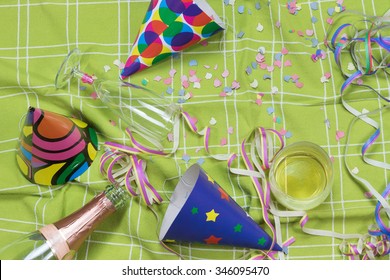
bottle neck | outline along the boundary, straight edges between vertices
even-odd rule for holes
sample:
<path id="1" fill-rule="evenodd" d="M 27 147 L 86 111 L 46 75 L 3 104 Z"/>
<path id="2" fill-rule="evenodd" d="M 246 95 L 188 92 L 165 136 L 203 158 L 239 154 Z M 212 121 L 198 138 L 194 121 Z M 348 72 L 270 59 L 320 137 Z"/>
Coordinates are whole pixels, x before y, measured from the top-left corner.
<path id="1" fill-rule="evenodd" d="M 99 194 L 88 203 L 80 209 L 66 217 L 54 223 L 41 228 L 40 231 L 44 236 L 58 259 L 71 259 L 86 239 L 96 228 L 99 224 L 118 209 L 123 207 L 129 195 L 122 189 L 120 187 L 108 186 L 105 191 Z"/>

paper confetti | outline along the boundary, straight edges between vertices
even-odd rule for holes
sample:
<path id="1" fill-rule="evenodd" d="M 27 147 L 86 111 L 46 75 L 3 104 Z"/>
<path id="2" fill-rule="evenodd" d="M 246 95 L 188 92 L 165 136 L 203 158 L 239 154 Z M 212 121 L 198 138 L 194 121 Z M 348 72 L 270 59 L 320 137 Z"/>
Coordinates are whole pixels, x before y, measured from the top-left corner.
<path id="1" fill-rule="evenodd" d="M 107 65 L 104 66 L 104 71 L 107 72 L 112 69 L 111 68 L 111 67 Z"/>
<path id="2" fill-rule="evenodd" d="M 222 83 L 217 77 L 214 81 L 214 87 L 219 87 L 223 84 Z"/>
<path id="3" fill-rule="evenodd" d="M 190 160 L 192 158 L 188 155 L 186 154 L 182 156 L 182 160 L 184 160 L 187 164 Z"/>
<path id="4" fill-rule="evenodd" d="M 338 141 L 345 136 L 345 132 L 343 131 L 337 130 L 336 133 L 336 140 Z"/>
<path id="5" fill-rule="evenodd" d="M 232 84 L 231 88 L 234 89 L 239 89 L 240 87 L 240 83 L 237 81 L 233 81 Z"/>
<path id="6" fill-rule="evenodd" d="M 264 30 L 264 26 L 260 23 L 258 23 L 256 30 L 260 32 Z"/>
<path id="7" fill-rule="evenodd" d="M 313 2 L 309 4 L 311 5 L 310 6 L 312 10 L 318 10 L 318 3 L 317 2 Z"/>
<path id="8" fill-rule="evenodd" d="M 210 73 L 206 73 L 205 77 L 207 80 L 211 79 L 213 75 Z"/>
<path id="9" fill-rule="evenodd" d="M 268 107 L 267 109 L 267 113 L 270 115 L 274 113 L 274 108 L 272 107 Z"/>
<path id="10" fill-rule="evenodd" d="M 255 89 L 258 87 L 258 82 L 255 78 L 254 81 L 251 83 L 250 84 L 251 87 Z"/>
<path id="11" fill-rule="evenodd" d="M 356 167 L 354 167 L 351 171 L 351 173 L 355 174 L 355 175 L 359 173 L 359 169 Z"/>
<path id="12" fill-rule="evenodd" d="M 229 72 L 226 68 L 223 73 L 220 75 L 224 78 L 227 78 L 229 76 Z"/>
<path id="13" fill-rule="evenodd" d="M 213 117 L 212 117 L 209 122 L 210 125 L 215 125 L 217 122 L 215 118 Z"/>
<path id="14" fill-rule="evenodd" d="M 198 64 L 197 60 L 192 60 L 189 62 L 189 66 L 197 66 Z"/>

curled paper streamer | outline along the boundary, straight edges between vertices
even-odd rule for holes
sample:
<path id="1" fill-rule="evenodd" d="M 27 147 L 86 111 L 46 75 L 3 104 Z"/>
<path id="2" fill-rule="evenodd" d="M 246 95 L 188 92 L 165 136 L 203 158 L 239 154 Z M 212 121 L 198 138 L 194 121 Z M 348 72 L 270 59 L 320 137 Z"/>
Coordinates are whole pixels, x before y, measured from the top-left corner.
<path id="1" fill-rule="evenodd" d="M 112 145 L 106 142 L 106 146 L 109 147 L 100 159 L 100 170 L 103 175 L 107 176 L 108 180 L 115 185 L 121 185 L 126 187 L 126 188 L 132 196 L 141 196 L 148 207 L 154 203 L 160 203 L 164 200 L 162 198 L 150 182 L 146 173 L 146 163 L 144 160 L 140 159 L 134 154 L 130 154 L 123 152 L 123 150 L 134 153 L 138 153 L 138 151 L 132 150 L 125 146 L 121 147 L 117 144 L 113 143 Z"/>

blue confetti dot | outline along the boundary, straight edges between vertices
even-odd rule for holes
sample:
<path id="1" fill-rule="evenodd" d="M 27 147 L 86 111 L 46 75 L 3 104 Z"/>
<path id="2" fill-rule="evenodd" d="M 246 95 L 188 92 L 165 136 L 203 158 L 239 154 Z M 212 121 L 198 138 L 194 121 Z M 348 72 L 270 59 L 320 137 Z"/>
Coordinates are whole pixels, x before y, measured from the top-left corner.
<path id="1" fill-rule="evenodd" d="M 237 38 L 241 39 L 245 34 L 243 31 L 241 31 L 237 34 Z"/>
<path id="2" fill-rule="evenodd" d="M 197 60 L 192 60 L 189 62 L 189 66 L 197 66 L 198 65 Z"/>
<path id="3" fill-rule="evenodd" d="M 232 88 L 230 87 L 224 87 L 224 91 L 225 93 L 229 93 L 232 92 Z"/>
<path id="4" fill-rule="evenodd" d="M 173 91 L 172 87 L 169 86 L 166 91 L 166 93 L 171 95 L 173 92 Z"/>
<path id="5" fill-rule="evenodd" d="M 80 90 L 83 91 L 87 90 L 86 89 L 86 86 L 80 86 Z"/>
<path id="6" fill-rule="evenodd" d="M 245 7 L 243 6 L 239 6 L 238 9 L 238 13 L 243 14 L 245 10 Z"/>
<path id="7" fill-rule="evenodd" d="M 185 91 L 186 90 L 182 89 L 181 90 L 180 89 L 178 93 L 179 95 L 180 96 L 184 96 L 185 95 Z"/>
<path id="8" fill-rule="evenodd" d="M 203 158 L 201 158 L 197 160 L 197 162 L 200 166 L 201 165 L 205 162 L 205 159 Z"/>
<path id="9" fill-rule="evenodd" d="M 274 113 L 274 108 L 272 107 L 268 107 L 267 109 L 267 113 L 270 115 Z"/>
<path id="10" fill-rule="evenodd" d="M 311 40 L 312 44 L 312 47 L 317 47 L 319 42 L 318 41 L 316 38 L 312 38 Z"/>
<path id="11" fill-rule="evenodd" d="M 257 69 L 258 63 L 257 65 L 257 61 L 256 63 L 255 61 L 251 63 L 251 67 L 254 69 Z"/>
<path id="12" fill-rule="evenodd" d="M 318 3 L 316 2 L 312 2 L 310 5 L 312 10 L 318 10 Z"/>
<path id="13" fill-rule="evenodd" d="M 263 76 L 263 80 L 271 79 L 271 76 L 267 74 L 264 74 Z"/>
<path id="14" fill-rule="evenodd" d="M 291 138 L 292 137 L 292 133 L 289 131 L 287 131 L 285 135 L 286 138 Z"/>
<path id="15" fill-rule="evenodd" d="M 230 1 L 228 0 L 224 0 L 224 3 L 226 6 L 229 5 Z"/>
<path id="16" fill-rule="evenodd" d="M 187 164 L 190 160 L 192 158 L 188 155 L 183 155 L 182 157 L 182 161 L 183 159 Z"/>
<path id="17" fill-rule="evenodd" d="M 279 53 L 275 54 L 274 58 L 276 59 L 274 60 L 281 60 L 282 54 L 283 53 Z"/>
<path id="18" fill-rule="evenodd" d="M 289 82 L 291 78 L 291 76 L 287 75 L 284 76 L 284 81 L 287 82 Z"/>
<path id="19" fill-rule="evenodd" d="M 258 10 L 262 9 L 261 8 L 260 2 L 256 2 L 255 4 L 255 8 Z"/>
<path id="20" fill-rule="evenodd" d="M 311 19 L 312 23 L 314 23 L 318 22 L 318 20 L 314 15 Z"/>
<path id="21" fill-rule="evenodd" d="M 332 16 L 334 14 L 335 10 L 334 8 L 328 8 L 327 12 L 329 16 Z"/>
<path id="22" fill-rule="evenodd" d="M 249 76 L 252 72 L 252 69 L 249 65 L 246 69 L 246 72 Z"/>

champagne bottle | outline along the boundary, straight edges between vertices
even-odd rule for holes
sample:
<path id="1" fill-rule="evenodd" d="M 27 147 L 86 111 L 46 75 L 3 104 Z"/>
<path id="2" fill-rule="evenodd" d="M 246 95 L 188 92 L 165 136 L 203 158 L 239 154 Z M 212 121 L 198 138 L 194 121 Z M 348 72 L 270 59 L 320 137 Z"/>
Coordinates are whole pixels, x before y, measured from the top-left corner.
<path id="1" fill-rule="evenodd" d="M 30 233 L 4 247 L 0 252 L 0 259 L 13 259 L 18 260 L 23 259 L 27 260 L 40 259 L 44 260 L 55 259 L 61 260 L 66 259 L 72 259 L 85 240 L 96 228 L 99 224 L 117 210 L 123 207 L 130 196 L 127 192 L 120 187 L 109 185 L 105 190 L 93 198 L 91 201 L 81 208 L 68 216 L 54 223 L 45 226 L 36 231 Z"/>

